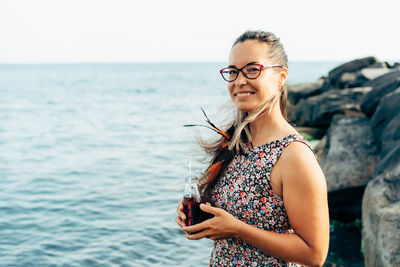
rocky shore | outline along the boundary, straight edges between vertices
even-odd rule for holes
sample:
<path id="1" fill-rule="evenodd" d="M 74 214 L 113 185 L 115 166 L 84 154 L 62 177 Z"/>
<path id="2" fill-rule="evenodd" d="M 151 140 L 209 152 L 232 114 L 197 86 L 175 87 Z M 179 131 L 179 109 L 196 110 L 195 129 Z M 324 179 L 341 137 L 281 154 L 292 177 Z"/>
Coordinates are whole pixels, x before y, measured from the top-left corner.
<path id="1" fill-rule="evenodd" d="M 400 266 L 400 64 L 382 62 L 372 56 L 345 63 L 330 71 L 326 77 L 322 77 L 317 81 L 288 87 L 288 119 L 307 133 L 321 141 L 315 149 L 327 180 L 330 218 L 343 223 L 350 223 L 359 219 L 362 223 L 362 239 L 365 266 Z"/>

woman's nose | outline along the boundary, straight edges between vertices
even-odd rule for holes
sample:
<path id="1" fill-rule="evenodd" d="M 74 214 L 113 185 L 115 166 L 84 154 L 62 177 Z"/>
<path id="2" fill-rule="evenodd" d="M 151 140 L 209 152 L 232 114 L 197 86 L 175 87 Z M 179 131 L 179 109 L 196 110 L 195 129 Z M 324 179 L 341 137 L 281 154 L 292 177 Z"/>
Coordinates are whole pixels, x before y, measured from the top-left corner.
<path id="1" fill-rule="evenodd" d="M 246 77 L 245 77 L 241 71 L 240 70 L 237 78 L 235 81 L 235 85 L 238 86 L 240 86 L 246 83 L 247 81 Z"/>

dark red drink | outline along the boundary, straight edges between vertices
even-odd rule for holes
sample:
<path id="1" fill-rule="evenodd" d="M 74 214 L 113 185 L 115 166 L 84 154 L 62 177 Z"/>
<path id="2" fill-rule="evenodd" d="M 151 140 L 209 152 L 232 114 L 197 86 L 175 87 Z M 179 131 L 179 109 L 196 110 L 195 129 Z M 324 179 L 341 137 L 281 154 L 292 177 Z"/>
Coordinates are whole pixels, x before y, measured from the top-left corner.
<path id="1" fill-rule="evenodd" d="M 208 213 L 204 212 L 200 209 L 200 203 L 204 203 L 204 199 L 201 195 L 197 181 L 197 178 L 191 176 L 191 165 L 189 160 L 188 162 L 188 168 L 189 174 L 186 180 L 184 195 L 183 200 L 183 210 L 186 217 L 185 221 L 185 225 L 188 226 L 194 225 L 202 222 L 203 221 L 212 217 L 212 215 Z"/>
<path id="2" fill-rule="evenodd" d="M 201 210 L 200 208 L 200 204 L 204 202 L 203 198 L 199 203 L 194 197 L 184 197 L 183 200 L 183 210 L 186 216 L 185 223 L 188 226 L 194 225 L 200 223 L 209 218 L 213 217 L 212 214 L 207 213 Z"/>
<path id="3" fill-rule="evenodd" d="M 183 208 L 186 218 L 184 223 L 188 226 L 194 225 L 201 222 L 201 212 L 200 206 L 199 208 L 200 203 L 196 201 L 194 197 L 184 197 L 183 202 Z"/>

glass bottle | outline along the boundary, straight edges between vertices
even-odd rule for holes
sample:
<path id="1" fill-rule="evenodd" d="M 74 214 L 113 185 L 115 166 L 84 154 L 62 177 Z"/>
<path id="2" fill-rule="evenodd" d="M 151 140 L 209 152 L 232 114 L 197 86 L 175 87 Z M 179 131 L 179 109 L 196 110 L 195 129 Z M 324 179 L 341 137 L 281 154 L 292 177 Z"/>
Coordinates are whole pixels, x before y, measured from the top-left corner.
<path id="1" fill-rule="evenodd" d="M 191 176 L 191 164 L 188 160 L 187 167 L 188 171 L 188 175 L 186 179 L 184 194 L 183 201 L 183 210 L 186 216 L 185 222 L 186 226 L 194 225 L 203 221 L 204 219 L 204 212 L 200 208 L 200 204 L 204 202 L 201 196 L 198 184 L 197 178 Z"/>

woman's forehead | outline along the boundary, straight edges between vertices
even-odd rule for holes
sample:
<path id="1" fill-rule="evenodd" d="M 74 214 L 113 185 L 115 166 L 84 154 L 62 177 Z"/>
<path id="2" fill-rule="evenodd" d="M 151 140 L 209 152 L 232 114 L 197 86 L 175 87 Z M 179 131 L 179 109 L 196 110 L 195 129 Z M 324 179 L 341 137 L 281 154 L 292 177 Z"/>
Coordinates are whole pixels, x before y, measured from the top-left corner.
<path id="1" fill-rule="evenodd" d="M 261 42 L 257 40 L 246 40 L 245 42 L 239 43 L 232 47 L 229 58 L 229 65 L 234 65 L 237 67 L 248 64 L 250 62 L 256 62 L 265 64 L 269 63 L 268 53 L 269 47 L 267 43 Z"/>

